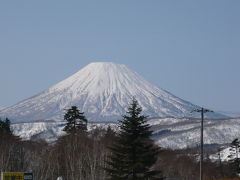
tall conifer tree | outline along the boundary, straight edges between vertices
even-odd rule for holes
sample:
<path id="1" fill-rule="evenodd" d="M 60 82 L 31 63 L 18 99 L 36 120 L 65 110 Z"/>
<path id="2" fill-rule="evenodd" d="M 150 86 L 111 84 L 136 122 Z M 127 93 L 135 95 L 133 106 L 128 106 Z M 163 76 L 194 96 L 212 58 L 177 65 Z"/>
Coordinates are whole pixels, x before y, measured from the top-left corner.
<path id="1" fill-rule="evenodd" d="M 11 123 L 9 119 L 7 117 L 5 120 L 1 120 L 0 118 L 0 134 L 12 134 L 11 127 L 10 128 Z"/>
<path id="2" fill-rule="evenodd" d="M 159 151 L 159 148 L 155 147 L 152 140 L 149 138 L 152 134 L 150 127 L 146 122 L 146 116 L 141 115 L 142 110 L 139 106 L 137 100 L 134 98 L 131 105 L 128 109 L 127 114 L 123 116 L 123 120 L 119 121 L 120 123 L 120 131 L 114 144 L 110 147 L 111 153 L 107 161 L 108 167 L 106 170 L 109 175 L 109 180 L 161 180 L 164 178 L 156 178 L 160 173 L 159 171 L 155 171 L 151 169 L 155 162 L 156 162 Z"/>
<path id="3" fill-rule="evenodd" d="M 72 106 L 71 108 L 67 110 L 67 112 L 64 116 L 64 118 L 67 122 L 63 130 L 64 131 L 66 131 L 68 133 L 76 132 L 76 130 L 81 130 L 86 131 L 87 129 L 87 119 L 85 117 L 83 112 L 79 112 L 81 111 L 75 106 Z"/>

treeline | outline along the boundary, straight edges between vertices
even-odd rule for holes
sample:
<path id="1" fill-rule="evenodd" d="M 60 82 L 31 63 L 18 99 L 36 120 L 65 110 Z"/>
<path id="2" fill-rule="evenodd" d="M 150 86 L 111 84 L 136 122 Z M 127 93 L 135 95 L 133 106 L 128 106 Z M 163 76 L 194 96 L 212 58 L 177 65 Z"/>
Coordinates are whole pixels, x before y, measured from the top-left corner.
<path id="1" fill-rule="evenodd" d="M 55 180 L 59 177 L 63 177 L 64 180 L 107 180 L 107 172 L 103 169 L 107 166 L 106 161 L 110 152 L 108 148 L 114 141 L 115 135 L 111 129 L 107 130 L 97 129 L 87 134 L 78 133 L 74 135 L 69 135 L 62 137 L 54 144 L 48 144 L 43 141 L 22 141 L 16 137 L 8 135 L 1 135 L 0 140 L 0 169 L 5 172 L 11 171 L 16 172 L 16 171 L 33 172 L 34 176 L 36 180 Z M 164 177 L 178 178 L 180 180 L 199 180 L 199 164 L 196 159 L 189 150 L 174 150 L 162 149 L 157 161 L 153 167 L 156 170 L 161 170 Z M 204 179 L 214 180 L 225 177 L 234 177 L 234 176 L 229 164 L 225 163 L 211 162 L 210 160 L 204 162 Z"/>
<path id="2" fill-rule="evenodd" d="M 120 132 L 116 133 L 110 127 L 107 129 L 95 129 L 89 132 L 86 131 L 87 121 L 83 113 L 74 107 L 68 110 L 64 117 L 67 122 L 64 130 L 68 134 L 61 137 L 51 145 L 42 140 L 36 141 L 24 141 L 13 135 L 10 129 L 10 122 L 7 118 L 5 121 L 0 121 L 0 170 L 4 172 L 18 172 L 33 172 L 35 180 L 55 180 L 60 177 L 64 180 L 116 180 L 120 179 L 129 180 L 157 180 L 169 178 L 175 178 L 181 180 L 199 180 L 199 164 L 197 161 L 197 152 L 191 149 L 179 150 L 175 150 L 163 149 L 155 146 L 150 138 L 151 134 L 149 127 L 146 123 L 146 117 L 141 115 L 141 109 L 138 105 L 134 99 L 122 121 L 119 122 Z M 224 179 L 237 177 L 237 173 L 230 162 L 222 162 L 221 160 L 213 162 L 208 158 L 205 158 L 204 165 L 204 180 Z"/>
<path id="3" fill-rule="evenodd" d="M 59 177 L 63 177 L 64 180 L 106 180 L 106 173 L 104 169 L 106 165 L 105 161 L 109 153 L 107 149 L 109 142 L 112 142 L 114 137 L 113 131 L 109 130 L 101 130 L 97 129 L 87 134 L 79 131 L 74 134 L 70 134 L 62 137 L 54 144 L 49 144 L 43 141 L 23 141 L 17 137 L 11 134 L 1 134 L 0 139 L 0 170 L 4 172 L 33 172 L 34 176 L 34 179 L 41 180 L 55 180 Z"/>

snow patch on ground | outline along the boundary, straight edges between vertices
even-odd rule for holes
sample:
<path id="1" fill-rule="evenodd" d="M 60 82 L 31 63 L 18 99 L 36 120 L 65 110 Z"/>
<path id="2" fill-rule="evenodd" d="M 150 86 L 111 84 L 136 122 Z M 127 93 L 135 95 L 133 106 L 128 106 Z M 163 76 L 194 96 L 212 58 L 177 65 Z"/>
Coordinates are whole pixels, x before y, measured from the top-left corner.
<path id="1" fill-rule="evenodd" d="M 220 157 L 221 161 L 228 161 L 233 159 L 236 158 L 237 154 L 234 155 L 236 156 L 229 157 L 229 155 L 231 155 L 230 147 L 228 147 L 223 149 L 217 153 L 214 154 L 210 156 L 210 160 L 211 159 L 214 161 L 218 161 Z M 238 152 L 238 157 L 240 157 L 240 152 Z"/>

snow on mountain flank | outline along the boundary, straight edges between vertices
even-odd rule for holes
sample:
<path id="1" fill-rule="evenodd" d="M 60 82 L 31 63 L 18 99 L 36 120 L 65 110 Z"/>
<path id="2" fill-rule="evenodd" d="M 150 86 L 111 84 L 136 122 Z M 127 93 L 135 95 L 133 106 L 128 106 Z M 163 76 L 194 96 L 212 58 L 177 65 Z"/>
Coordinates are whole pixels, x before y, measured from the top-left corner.
<path id="1" fill-rule="evenodd" d="M 39 94 L 18 103 L 17 104 L 0 111 L 0 116 L 9 117 L 14 122 L 28 122 L 48 120 L 62 121 L 66 109 L 74 105 L 79 107 L 81 111 L 85 112 L 86 117 L 91 121 L 115 121 L 121 119 L 121 117 L 125 112 L 133 96 L 138 100 L 143 109 L 143 113 L 151 117 L 165 117 L 172 116 L 183 117 L 195 108 L 199 107 L 179 98 L 164 90 L 150 83 L 124 65 L 107 62 L 99 62 L 97 63 L 91 63 L 73 75 Z M 216 118 L 222 115 L 214 114 Z"/>
<path id="2" fill-rule="evenodd" d="M 193 147 L 199 146 L 200 138 L 201 119 L 183 118 L 162 118 L 160 119 L 153 119 L 148 121 L 153 131 L 153 138 L 155 141 L 155 143 L 163 147 L 174 149 Z M 233 118 L 231 119 L 204 119 L 204 144 L 228 144 L 232 142 L 236 138 L 240 137 L 240 130 L 239 132 L 240 124 L 240 118 Z"/>
<path id="3" fill-rule="evenodd" d="M 190 147 L 194 147 L 199 146 L 200 138 L 200 126 L 201 124 L 199 119 L 183 118 L 159 118 L 147 120 L 149 125 L 150 123 L 153 133 L 152 139 L 156 142 L 155 143 L 161 147 L 175 149 L 180 149 Z M 43 121 L 41 122 L 17 123 L 12 124 L 12 129 L 15 135 L 20 137 L 25 140 L 32 139 L 32 140 L 43 139 L 48 142 L 52 142 L 56 140 L 65 133 L 62 129 L 67 122 L 61 121 L 54 122 L 48 121 Z M 231 143 L 233 139 L 240 137 L 240 118 L 234 119 L 223 119 L 219 120 L 213 119 L 206 119 L 204 123 L 204 144 L 225 145 Z M 92 123 L 88 123 L 88 130 L 90 130 L 98 128 L 102 129 L 106 129 L 110 126 L 113 130 L 118 131 L 118 123 L 94 122 Z M 229 150 L 227 149 L 220 153 L 224 156 L 222 158 L 224 161 L 227 157 Z M 211 159 L 217 159 L 217 153 L 216 155 L 212 155 Z"/>
<path id="4" fill-rule="evenodd" d="M 65 135 L 65 132 L 63 131 L 64 125 L 65 127 L 66 122 L 62 121 L 52 122 L 41 121 L 43 122 L 18 123 L 15 123 L 11 125 L 13 132 L 16 136 L 18 136 L 24 140 L 30 140 L 30 139 L 34 140 L 43 139 L 48 142 L 53 142 L 57 140 L 60 136 Z M 107 129 L 110 125 L 113 130 L 117 131 L 117 124 L 115 123 L 88 123 L 88 130 L 90 131 L 97 128 L 106 129 Z"/>

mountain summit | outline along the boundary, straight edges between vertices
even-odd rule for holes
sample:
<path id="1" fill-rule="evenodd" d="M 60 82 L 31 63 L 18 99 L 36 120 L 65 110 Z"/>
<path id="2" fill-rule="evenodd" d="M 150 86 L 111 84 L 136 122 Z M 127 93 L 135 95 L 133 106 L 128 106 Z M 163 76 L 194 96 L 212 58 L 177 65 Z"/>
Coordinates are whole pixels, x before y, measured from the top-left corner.
<path id="1" fill-rule="evenodd" d="M 121 118 L 133 97 L 137 99 L 140 105 L 143 109 L 143 113 L 151 117 L 158 117 L 175 116 L 180 117 L 198 107 L 173 95 L 168 92 L 153 85 L 144 79 L 139 75 L 124 65 L 108 62 L 98 62 L 96 63 L 91 63 L 73 75 L 39 94 L 16 104 L 1 111 L 0 114 L 8 117 L 15 122 L 25 122 L 45 120 L 63 120 L 63 116 L 67 109 L 74 105 L 79 107 L 81 111 L 85 112 L 87 118 L 92 121 L 115 121 Z"/>

